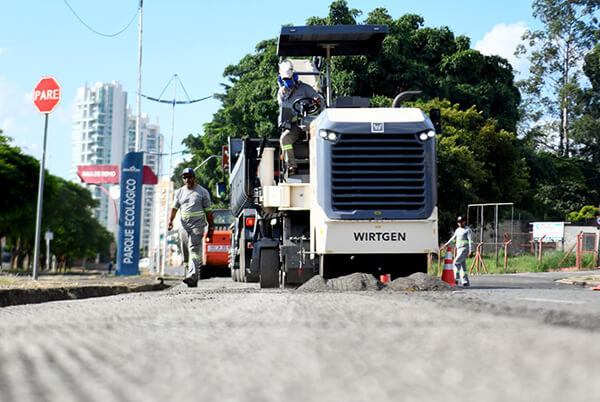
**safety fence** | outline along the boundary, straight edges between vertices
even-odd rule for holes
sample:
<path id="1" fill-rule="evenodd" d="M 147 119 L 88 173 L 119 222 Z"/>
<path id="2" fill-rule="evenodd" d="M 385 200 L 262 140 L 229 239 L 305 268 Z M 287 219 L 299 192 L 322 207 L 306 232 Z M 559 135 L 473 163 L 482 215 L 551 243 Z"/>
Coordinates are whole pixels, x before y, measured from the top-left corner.
<path id="1" fill-rule="evenodd" d="M 537 264 L 541 266 L 545 255 L 552 251 L 561 252 L 563 244 L 550 241 L 545 241 L 544 237 L 537 239 L 533 239 L 533 233 L 506 233 L 502 242 L 474 242 L 474 254 L 467 267 L 470 274 L 490 273 L 487 265 L 491 260 L 496 272 L 509 272 L 509 266 L 511 267 L 510 272 L 519 271 L 518 267 L 512 266 L 522 256 L 535 256 Z M 598 269 L 600 262 L 598 256 L 600 249 L 600 233 L 585 233 L 581 230 L 576 237 L 576 241 L 564 251 L 565 253 L 561 260 L 556 265 L 548 268 L 553 269 L 573 268 L 578 270 L 585 269 Z M 436 252 L 430 253 L 428 259 L 430 272 L 439 275 L 443 272 L 443 268 L 447 247 L 443 246 Z M 575 265 L 572 267 L 572 258 L 568 259 L 570 255 L 575 255 Z M 456 248 L 452 248 L 452 261 L 456 256 Z M 585 255 L 590 255 L 587 260 L 589 264 L 584 264 Z"/>

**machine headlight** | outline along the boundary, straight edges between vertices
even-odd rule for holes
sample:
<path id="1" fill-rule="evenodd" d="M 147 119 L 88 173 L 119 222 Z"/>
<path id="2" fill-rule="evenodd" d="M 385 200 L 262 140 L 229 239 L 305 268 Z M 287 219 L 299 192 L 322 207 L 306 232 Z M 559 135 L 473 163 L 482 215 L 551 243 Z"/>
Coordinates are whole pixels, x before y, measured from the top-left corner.
<path id="1" fill-rule="evenodd" d="M 326 140 L 333 143 L 333 142 L 337 142 L 339 138 L 339 134 L 335 132 L 323 129 L 322 128 L 319 132 L 319 136 L 325 140 Z"/>
<path id="2" fill-rule="evenodd" d="M 421 141 L 425 141 L 429 138 L 426 132 L 423 132 L 419 134 L 419 138 Z"/>
<path id="3" fill-rule="evenodd" d="M 427 135 L 429 138 L 433 138 L 435 135 L 435 131 L 431 130 L 430 129 L 427 133 Z"/>

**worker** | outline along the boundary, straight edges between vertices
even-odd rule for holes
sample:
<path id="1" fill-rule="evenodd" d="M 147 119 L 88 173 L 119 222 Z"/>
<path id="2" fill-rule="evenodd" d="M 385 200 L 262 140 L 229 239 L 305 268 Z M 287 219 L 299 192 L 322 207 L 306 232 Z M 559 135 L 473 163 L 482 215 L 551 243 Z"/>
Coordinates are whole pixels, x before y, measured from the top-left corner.
<path id="1" fill-rule="evenodd" d="M 471 228 L 466 225 L 466 219 L 460 215 L 457 219 L 457 224 L 458 226 L 452 236 L 444 246 L 445 247 L 453 241 L 455 241 L 457 250 L 454 265 L 454 274 L 456 283 L 464 287 L 468 287 L 470 285 L 467 273 L 466 263 L 467 255 L 472 258 L 473 254 L 473 234 Z"/>
<path id="2" fill-rule="evenodd" d="M 193 169 L 188 167 L 183 170 L 182 177 L 185 185 L 175 191 L 174 198 L 174 203 L 170 213 L 167 227 L 170 231 L 173 227 L 173 222 L 178 210 L 182 209 L 180 215 L 181 226 L 179 231 L 181 248 L 184 258 L 184 266 L 186 266 L 184 283 L 191 287 L 196 287 L 198 280 L 201 276 L 201 271 L 203 263 L 202 258 L 202 245 L 206 222 L 208 222 L 207 242 L 210 242 L 213 236 L 214 228 L 213 213 L 209 209 L 211 205 L 211 201 L 209 192 L 201 186 L 195 183 L 195 173 Z"/>
<path id="3" fill-rule="evenodd" d="M 277 97 L 280 108 L 279 123 L 279 128 L 283 130 L 280 139 L 281 147 L 288 171 L 288 176 L 296 174 L 297 170 L 297 163 L 295 159 L 293 148 L 293 144 L 304 135 L 304 131 L 298 125 L 287 119 L 283 112 L 284 108 L 291 110 L 293 114 L 297 112 L 291 109 L 295 101 L 299 99 L 306 98 L 314 99 L 320 109 L 324 103 L 323 97 L 309 85 L 298 80 L 298 75 L 294 70 L 292 62 L 288 60 L 284 60 L 279 66 L 279 73 L 278 82 L 280 86 Z"/>

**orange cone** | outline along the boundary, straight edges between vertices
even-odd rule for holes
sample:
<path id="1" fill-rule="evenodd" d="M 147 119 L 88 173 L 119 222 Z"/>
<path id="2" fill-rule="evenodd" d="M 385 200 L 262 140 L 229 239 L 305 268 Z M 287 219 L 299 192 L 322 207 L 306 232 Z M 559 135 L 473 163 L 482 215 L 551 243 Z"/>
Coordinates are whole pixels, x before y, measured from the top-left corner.
<path id="1" fill-rule="evenodd" d="M 452 248 L 448 245 L 444 265 L 444 267 L 442 276 L 442 280 L 447 283 L 453 286 L 456 286 L 454 270 L 453 267 Z"/>

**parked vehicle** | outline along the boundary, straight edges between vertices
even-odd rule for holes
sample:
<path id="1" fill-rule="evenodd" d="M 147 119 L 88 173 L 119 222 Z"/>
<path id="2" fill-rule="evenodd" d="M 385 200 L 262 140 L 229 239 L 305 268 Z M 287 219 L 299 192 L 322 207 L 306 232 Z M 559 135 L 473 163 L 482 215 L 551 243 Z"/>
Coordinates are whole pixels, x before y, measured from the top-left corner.
<path id="1" fill-rule="evenodd" d="M 213 209 L 214 227 L 213 238 L 207 243 L 207 234 L 205 231 L 203 246 L 203 258 L 206 270 L 203 267 L 203 276 L 213 275 L 221 271 L 229 271 L 229 258 L 231 242 L 231 225 L 234 219 L 230 210 L 226 209 Z"/>

